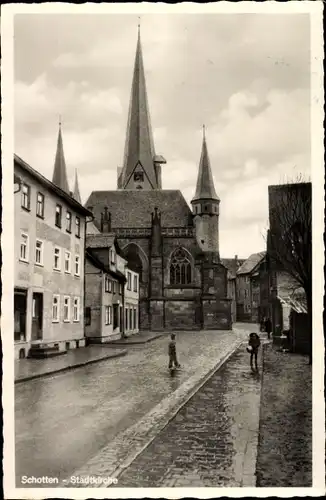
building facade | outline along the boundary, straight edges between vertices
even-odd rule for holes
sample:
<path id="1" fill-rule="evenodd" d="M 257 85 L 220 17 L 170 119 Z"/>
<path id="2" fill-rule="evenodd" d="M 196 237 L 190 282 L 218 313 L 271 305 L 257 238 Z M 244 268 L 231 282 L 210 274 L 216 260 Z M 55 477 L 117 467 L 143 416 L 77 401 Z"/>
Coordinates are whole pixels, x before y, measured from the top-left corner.
<path id="1" fill-rule="evenodd" d="M 118 170 L 117 191 L 93 191 L 85 205 L 94 215 L 94 225 L 103 233 L 102 220 L 109 226 L 109 231 L 115 233 L 119 244 L 127 258 L 129 266 L 139 274 L 139 325 L 142 330 L 189 329 L 231 329 L 231 301 L 227 296 L 227 270 L 221 262 L 219 252 L 219 219 L 220 201 L 215 190 L 207 148 L 206 138 L 204 133 L 196 188 L 191 211 L 180 190 L 163 190 L 161 166 L 167 163 L 162 156 L 156 154 L 152 134 L 140 37 L 137 44 L 125 149 L 123 164 Z"/>
<path id="2" fill-rule="evenodd" d="M 14 161 L 14 173 L 20 180 L 20 190 L 16 192 L 14 200 L 15 233 L 14 320 L 14 332 L 15 358 L 22 358 L 32 354 L 33 347 L 45 345 L 53 346 L 61 351 L 85 345 L 83 312 L 84 292 L 84 248 L 86 220 L 91 214 L 73 197 L 72 193 L 49 181 L 15 154 Z"/>
<path id="3" fill-rule="evenodd" d="M 221 259 L 222 263 L 227 269 L 227 295 L 231 302 L 231 312 L 232 322 L 236 322 L 237 318 L 236 313 L 237 315 L 237 285 L 236 274 L 238 270 L 245 260 L 243 259 L 239 259 L 236 254 L 235 257 L 230 259 Z"/>
<path id="4" fill-rule="evenodd" d="M 240 267 L 237 271 L 236 276 L 237 300 L 237 320 L 240 321 L 259 322 L 262 318 L 261 299 L 261 272 L 266 254 L 266 252 L 260 252 L 251 255 Z"/>
<path id="5" fill-rule="evenodd" d="M 127 261 L 123 256 L 117 242 L 115 235 L 111 233 L 102 234 L 91 228 L 92 234 L 88 235 L 86 239 L 85 298 L 85 334 L 89 343 L 104 343 L 119 339 L 123 336 L 128 336 L 138 332 L 139 302 L 139 274 L 128 268 Z"/>

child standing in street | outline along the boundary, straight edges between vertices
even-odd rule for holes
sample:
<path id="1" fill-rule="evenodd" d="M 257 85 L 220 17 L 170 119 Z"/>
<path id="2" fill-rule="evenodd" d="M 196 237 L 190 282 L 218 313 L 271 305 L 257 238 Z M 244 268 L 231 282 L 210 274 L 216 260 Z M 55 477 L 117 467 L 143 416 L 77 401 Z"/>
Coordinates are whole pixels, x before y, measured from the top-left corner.
<path id="1" fill-rule="evenodd" d="M 169 343 L 168 349 L 169 359 L 169 369 L 173 368 L 174 367 L 180 367 L 180 364 L 178 363 L 176 351 L 176 346 L 175 335 L 173 332 L 171 335 L 171 340 Z"/>
<path id="2" fill-rule="evenodd" d="M 258 369 L 258 364 L 257 362 L 258 352 L 260 345 L 260 338 L 258 334 L 254 333 L 250 333 L 249 338 L 249 343 L 248 341 L 249 346 L 247 349 L 250 354 L 250 365 L 252 370 L 253 368 L 253 358 L 255 358 L 255 366 L 256 372 Z"/>

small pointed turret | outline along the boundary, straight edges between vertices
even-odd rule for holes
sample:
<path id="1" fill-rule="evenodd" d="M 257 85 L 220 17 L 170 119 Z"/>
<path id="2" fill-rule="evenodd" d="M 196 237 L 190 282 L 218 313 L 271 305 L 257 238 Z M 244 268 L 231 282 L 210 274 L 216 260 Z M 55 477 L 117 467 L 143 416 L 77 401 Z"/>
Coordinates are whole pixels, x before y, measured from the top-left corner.
<path id="1" fill-rule="evenodd" d="M 52 182 L 57 186 L 69 194 L 70 194 L 69 186 L 68 182 L 66 165 L 64 156 L 62 136 L 61 125 L 61 119 L 59 122 L 59 128 L 56 153 L 54 167 Z"/>
<path id="2" fill-rule="evenodd" d="M 160 156 L 156 156 L 155 151 L 147 95 L 141 43 L 140 32 L 140 26 L 138 26 L 138 36 L 132 85 L 127 128 L 123 166 L 120 173 L 118 169 L 118 188 L 123 189 L 157 189 L 161 188 L 161 173 L 160 164 L 165 162 L 164 158 Z"/>
<path id="3" fill-rule="evenodd" d="M 194 219 L 194 223 L 196 230 L 196 238 L 199 245 L 203 252 L 209 252 L 215 255 L 219 258 L 219 208 L 220 200 L 216 193 L 214 185 L 208 152 L 205 134 L 205 127 L 203 127 L 203 141 L 196 190 L 196 192 L 191 202 L 193 209 Z"/>
<path id="4" fill-rule="evenodd" d="M 73 195 L 74 199 L 80 203 L 81 203 L 81 199 L 79 187 L 78 177 L 77 172 L 77 168 L 75 171 L 75 182 Z"/>
<path id="5" fill-rule="evenodd" d="M 202 149 L 199 167 L 196 190 L 195 195 L 192 200 L 192 202 L 199 200 L 214 200 L 219 201 L 218 197 L 215 190 L 209 157 L 207 147 L 205 131 L 205 126 L 203 126 L 203 138 Z"/>

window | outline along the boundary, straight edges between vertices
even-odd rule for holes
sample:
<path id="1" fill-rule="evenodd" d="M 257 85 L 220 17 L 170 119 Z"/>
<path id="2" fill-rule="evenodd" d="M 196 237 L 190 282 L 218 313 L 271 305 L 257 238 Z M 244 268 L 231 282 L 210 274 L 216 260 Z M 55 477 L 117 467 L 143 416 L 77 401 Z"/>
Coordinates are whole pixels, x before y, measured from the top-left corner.
<path id="1" fill-rule="evenodd" d="M 30 210 L 30 186 L 24 183 L 22 186 L 21 192 L 22 194 L 21 203 L 21 207 L 25 209 L 26 210 Z"/>
<path id="2" fill-rule="evenodd" d="M 54 250 L 54 269 L 60 271 L 61 267 L 61 261 L 60 263 L 61 257 L 61 252 L 60 248 L 56 247 Z"/>
<path id="3" fill-rule="evenodd" d="M 71 212 L 67 211 L 66 216 L 66 231 L 70 233 L 71 233 L 71 227 L 72 223 Z"/>
<path id="4" fill-rule="evenodd" d="M 39 217 L 44 218 L 44 196 L 42 193 L 38 192 L 37 195 L 36 214 Z"/>
<path id="5" fill-rule="evenodd" d="M 70 318 L 70 298 L 69 296 L 65 296 L 64 299 L 64 319 L 63 317 L 64 322 L 69 322 Z"/>
<path id="6" fill-rule="evenodd" d="M 60 299 L 59 295 L 53 295 L 52 308 L 52 321 L 55 322 L 59 322 L 59 309 Z"/>
<path id="7" fill-rule="evenodd" d="M 139 172 L 135 172 L 134 175 L 134 181 L 137 182 L 143 182 L 144 180 L 144 172 L 140 171 Z"/>
<path id="8" fill-rule="evenodd" d="M 60 228 L 61 228 L 62 222 L 62 209 L 61 205 L 57 204 L 56 206 L 55 219 L 55 225 Z"/>
<path id="9" fill-rule="evenodd" d="M 105 292 L 108 292 L 109 290 L 109 279 L 107 275 L 105 275 Z"/>
<path id="10" fill-rule="evenodd" d="M 106 306 L 105 309 L 105 323 L 106 325 L 110 325 L 112 322 L 112 307 L 110 306 Z"/>
<path id="11" fill-rule="evenodd" d="M 128 308 L 125 308 L 125 329 L 128 330 Z"/>
<path id="12" fill-rule="evenodd" d="M 21 233 L 20 253 L 20 260 L 27 262 L 28 262 L 29 255 L 28 254 L 28 248 L 29 238 L 27 234 L 25 233 Z"/>
<path id="13" fill-rule="evenodd" d="M 182 285 L 191 283 L 192 276 L 191 264 L 187 253 L 181 248 L 176 250 L 173 254 L 171 258 L 170 271 L 170 284 L 175 285 Z"/>
<path id="14" fill-rule="evenodd" d="M 36 240 L 35 255 L 35 263 L 39 265 L 43 265 L 43 242 L 40 240 Z"/>
<path id="15" fill-rule="evenodd" d="M 129 270 L 127 273 L 127 290 L 131 290 L 131 273 Z"/>
<path id="16" fill-rule="evenodd" d="M 134 310 L 134 329 L 137 329 L 137 311 L 135 307 Z"/>
<path id="17" fill-rule="evenodd" d="M 117 293 L 116 292 L 116 283 L 117 282 L 113 281 L 113 294 Z"/>
<path id="18" fill-rule="evenodd" d="M 80 299 L 79 297 L 75 297 L 74 299 L 73 306 L 73 320 L 74 322 L 78 322 L 79 321 L 80 307 Z"/>
<path id="19" fill-rule="evenodd" d="M 78 276 L 80 275 L 80 257 L 79 255 L 75 255 L 75 275 Z"/>
<path id="20" fill-rule="evenodd" d="M 138 290 L 138 276 L 136 275 L 134 275 L 134 292 L 137 292 Z"/>
<path id="21" fill-rule="evenodd" d="M 91 324 L 91 309 L 90 307 L 86 307 L 85 310 L 84 316 L 85 322 L 85 326 L 90 326 Z"/>
<path id="22" fill-rule="evenodd" d="M 123 284 L 119 283 L 119 294 L 122 295 L 122 285 Z"/>
<path id="23" fill-rule="evenodd" d="M 77 237 L 80 237 L 80 218 L 76 216 L 75 222 L 76 224 L 76 233 L 75 233 Z"/>
<path id="24" fill-rule="evenodd" d="M 108 283 L 108 292 L 111 293 L 112 293 L 112 282 L 109 278 Z"/>
<path id="25" fill-rule="evenodd" d="M 65 251 L 65 271 L 66 273 L 70 273 L 71 271 L 71 255 L 70 251 Z"/>

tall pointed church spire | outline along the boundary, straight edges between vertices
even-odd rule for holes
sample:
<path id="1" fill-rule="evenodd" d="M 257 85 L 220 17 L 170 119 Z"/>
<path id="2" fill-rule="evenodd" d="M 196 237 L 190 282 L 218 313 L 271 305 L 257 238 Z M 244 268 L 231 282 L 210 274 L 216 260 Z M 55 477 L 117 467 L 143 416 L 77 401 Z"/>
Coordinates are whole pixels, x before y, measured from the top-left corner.
<path id="1" fill-rule="evenodd" d="M 216 193 L 214 185 L 209 157 L 208 153 L 206 140 L 205 125 L 203 125 L 203 138 L 202 149 L 197 180 L 196 191 L 192 201 L 196 201 L 202 199 L 211 200 L 215 200 L 220 201 Z"/>
<path id="2" fill-rule="evenodd" d="M 135 189 L 139 188 L 148 189 L 159 189 L 161 186 L 161 173 L 160 164 L 165 162 L 164 157 L 157 157 L 155 153 L 146 87 L 140 32 L 140 25 L 138 25 L 138 36 L 131 92 L 124 157 L 123 167 L 118 179 L 118 187 L 124 189 Z"/>
<path id="3" fill-rule="evenodd" d="M 55 159 L 53 175 L 52 182 L 57 186 L 63 190 L 70 194 L 69 186 L 67 176 L 67 172 L 65 160 L 64 156 L 62 136 L 61 125 L 61 119 L 60 117 L 59 125 L 59 129 L 57 143 L 57 147 Z"/>
<path id="4" fill-rule="evenodd" d="M 80 203 L 81 203 L 81 198 L 80 193 L 78 180 L 77 169 L 75 171 L 75 182 L 73 195 L 74 199 Z"/>

